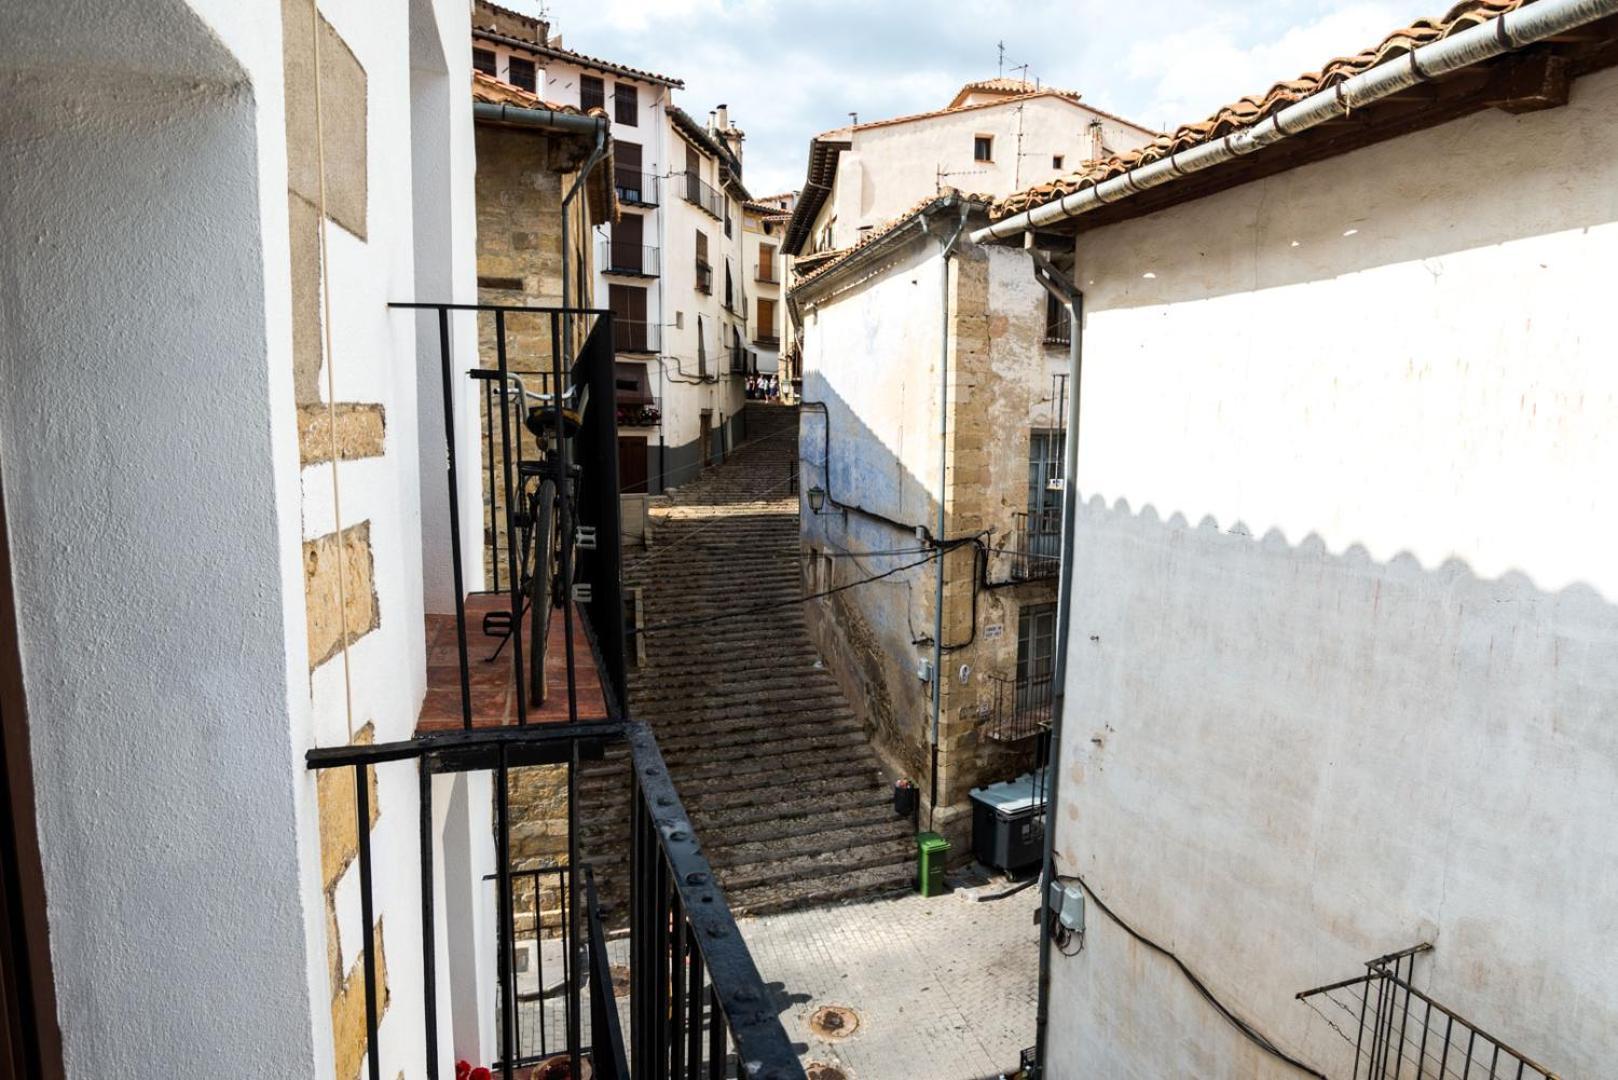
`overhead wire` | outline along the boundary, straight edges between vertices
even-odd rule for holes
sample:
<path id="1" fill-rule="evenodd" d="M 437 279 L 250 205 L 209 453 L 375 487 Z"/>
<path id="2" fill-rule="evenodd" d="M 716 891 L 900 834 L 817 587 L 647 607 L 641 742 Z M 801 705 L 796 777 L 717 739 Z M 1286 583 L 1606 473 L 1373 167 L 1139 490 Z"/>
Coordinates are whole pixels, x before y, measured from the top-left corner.
<path id="1" fill-rule="evenodd" d="M 650 635 L 671 630 L 711 624 L 716 622 L 768 612 L 836 594 L 892 576 L 898 573 L 924 565 L 939 555 L 934 550 L 922 559 L 893 568 L 887 571 L 815 593 L 808 594 L 783 601 L 777 601 L 696 619 L 676 620 L 629 630 L 630 635 Z"/>

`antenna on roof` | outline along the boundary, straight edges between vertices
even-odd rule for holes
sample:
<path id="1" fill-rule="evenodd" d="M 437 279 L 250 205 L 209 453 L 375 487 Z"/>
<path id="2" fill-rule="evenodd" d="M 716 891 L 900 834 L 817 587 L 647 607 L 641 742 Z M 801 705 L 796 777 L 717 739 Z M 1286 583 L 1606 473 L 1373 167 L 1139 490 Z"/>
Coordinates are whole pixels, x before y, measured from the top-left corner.
<path id="1" fill-rule="evenodd" d="M 1005 45 L 1003 39 L 997 43 L 998 54 L 997 77 L 1004 77 L 1004 67 Z"/>
<path id="2" fill-rule="evenodd" d="M 1015 66 L 1010 70 L 1016 71 L 1020 71 L 1022 74 L 1019 81 L 1026 85 L 1028 81 L 1027 75 L 1029 64 L 1025 63 L 1021 65 Z"/>
<path id="3" fill-rule="evenodd" d="M 857 126 L 859 122 L 857 112 L 851 111 L 847 114 L 850 117 L 851 125 Z"/>

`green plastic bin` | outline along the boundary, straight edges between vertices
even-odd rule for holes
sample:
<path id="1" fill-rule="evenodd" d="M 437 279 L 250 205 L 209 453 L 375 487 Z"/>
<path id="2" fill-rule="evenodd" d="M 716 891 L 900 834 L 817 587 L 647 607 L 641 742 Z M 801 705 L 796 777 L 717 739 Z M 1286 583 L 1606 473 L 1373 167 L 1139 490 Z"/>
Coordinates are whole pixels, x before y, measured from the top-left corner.
<path id="1" fill-rule="evenodd" d="M 918 888 L 922 896 L 929 897 L 942 894 L 944 890 L 944 864 L 951 843 L 943 836 L 934 832 L 923 832 L 917 835 L 918 851 Z"/>

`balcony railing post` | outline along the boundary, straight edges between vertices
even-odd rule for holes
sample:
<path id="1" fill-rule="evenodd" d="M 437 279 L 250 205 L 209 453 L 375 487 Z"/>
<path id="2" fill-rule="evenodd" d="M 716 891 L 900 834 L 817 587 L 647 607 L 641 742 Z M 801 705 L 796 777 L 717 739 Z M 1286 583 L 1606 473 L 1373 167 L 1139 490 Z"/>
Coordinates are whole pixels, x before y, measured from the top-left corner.
<path id="1" fill-rule="evenodd" d="M 466 626 L 465 595 L 461 539 L 454 408 L 454 391 L 448 310 L 440 307 L 438 315 L 443 404 L 447 458 L 448 501 L 452 570 L 459 662 L 459 672 L 463 726 L 469 730 L 472 725 L 470 675 Z"/>
<path id="2" fill-rule="evenodd" d="M 509 370 L 505 329 L 505 310 L 495 310 L 497 362 L 500 390 L 503 488 L 505 497 L 504 521 L 507 541 L 508 574 L 510 590 L 510 631 L 516 710 L 519 726 L 527 722 L 527 706 L 521 621 L 523 600 L 522 593 L 522 576 L 518 556 L 516 516 L 514 503 L 520 494 L 514 490 L 512 464 L 513 460 L 511 408 L 510 403 L 512 388 Z M 519 389 L 519 415 L 525 406 Z"/>
<path id="3" fill-rule="evenodd" d="M 427 1080 L 438 1080 L 439 1074 L 436 999 L 437 980 L 436 975 L 435 909 L 432 803 L 432 772 L 425 758 L 417 762 L 418 776 L 421 913 L 422 925 L 422 967 L 424 1022 L 425 1062 Z"/>
<path id="4" fill-rule="evenodd" d="M 372 867 L 370 797 L 367 766 L 356 763 L 354 770 L 359 882 L 362 926 L 362 955 L 365 1007 L 367 1073 L 370 1080 L 380 1080 L 381 1074 L 377 1040 L 378 1018 L 375 954 L 375 924 Z"/>

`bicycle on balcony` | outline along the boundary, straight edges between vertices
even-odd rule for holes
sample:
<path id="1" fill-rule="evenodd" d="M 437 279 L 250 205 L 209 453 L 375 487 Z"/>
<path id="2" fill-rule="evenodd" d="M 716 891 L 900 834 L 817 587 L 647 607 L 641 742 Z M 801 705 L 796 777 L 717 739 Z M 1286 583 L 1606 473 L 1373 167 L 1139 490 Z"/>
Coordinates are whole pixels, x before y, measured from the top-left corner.
<path id="1" fill-rule="evenodd" d="M 528 619 L 529 696 L 533 704 L 544 704 L 548 691 L 546 664 L 552 611 L 574 597 L 573 567 L 564 550 L 564 528 L 579 520 L 577 505 L 579 464 L 564 465 L 561 440 L 574 438 L 579 432 L 589 400 L 588 389 L 574 384 L 557 393 L 529 390 L 520 375 L 508 375 L 508 398 L 514 398 L 523 424 L 539 445 L 539 458 L 517 462 L 517 495 L 512 516 L 517 538 L 518 589 L 523 598 L 523 613 Z M 511 614 L 501 611 L 485 615 L 484 632 L 502 639 L 501 649 L 511 633 Z M 575 526 L 575 547 L 588 550 L 594 547 L 593 530 Z M 576 462 L 577 455 L 566 455 Z"/>

